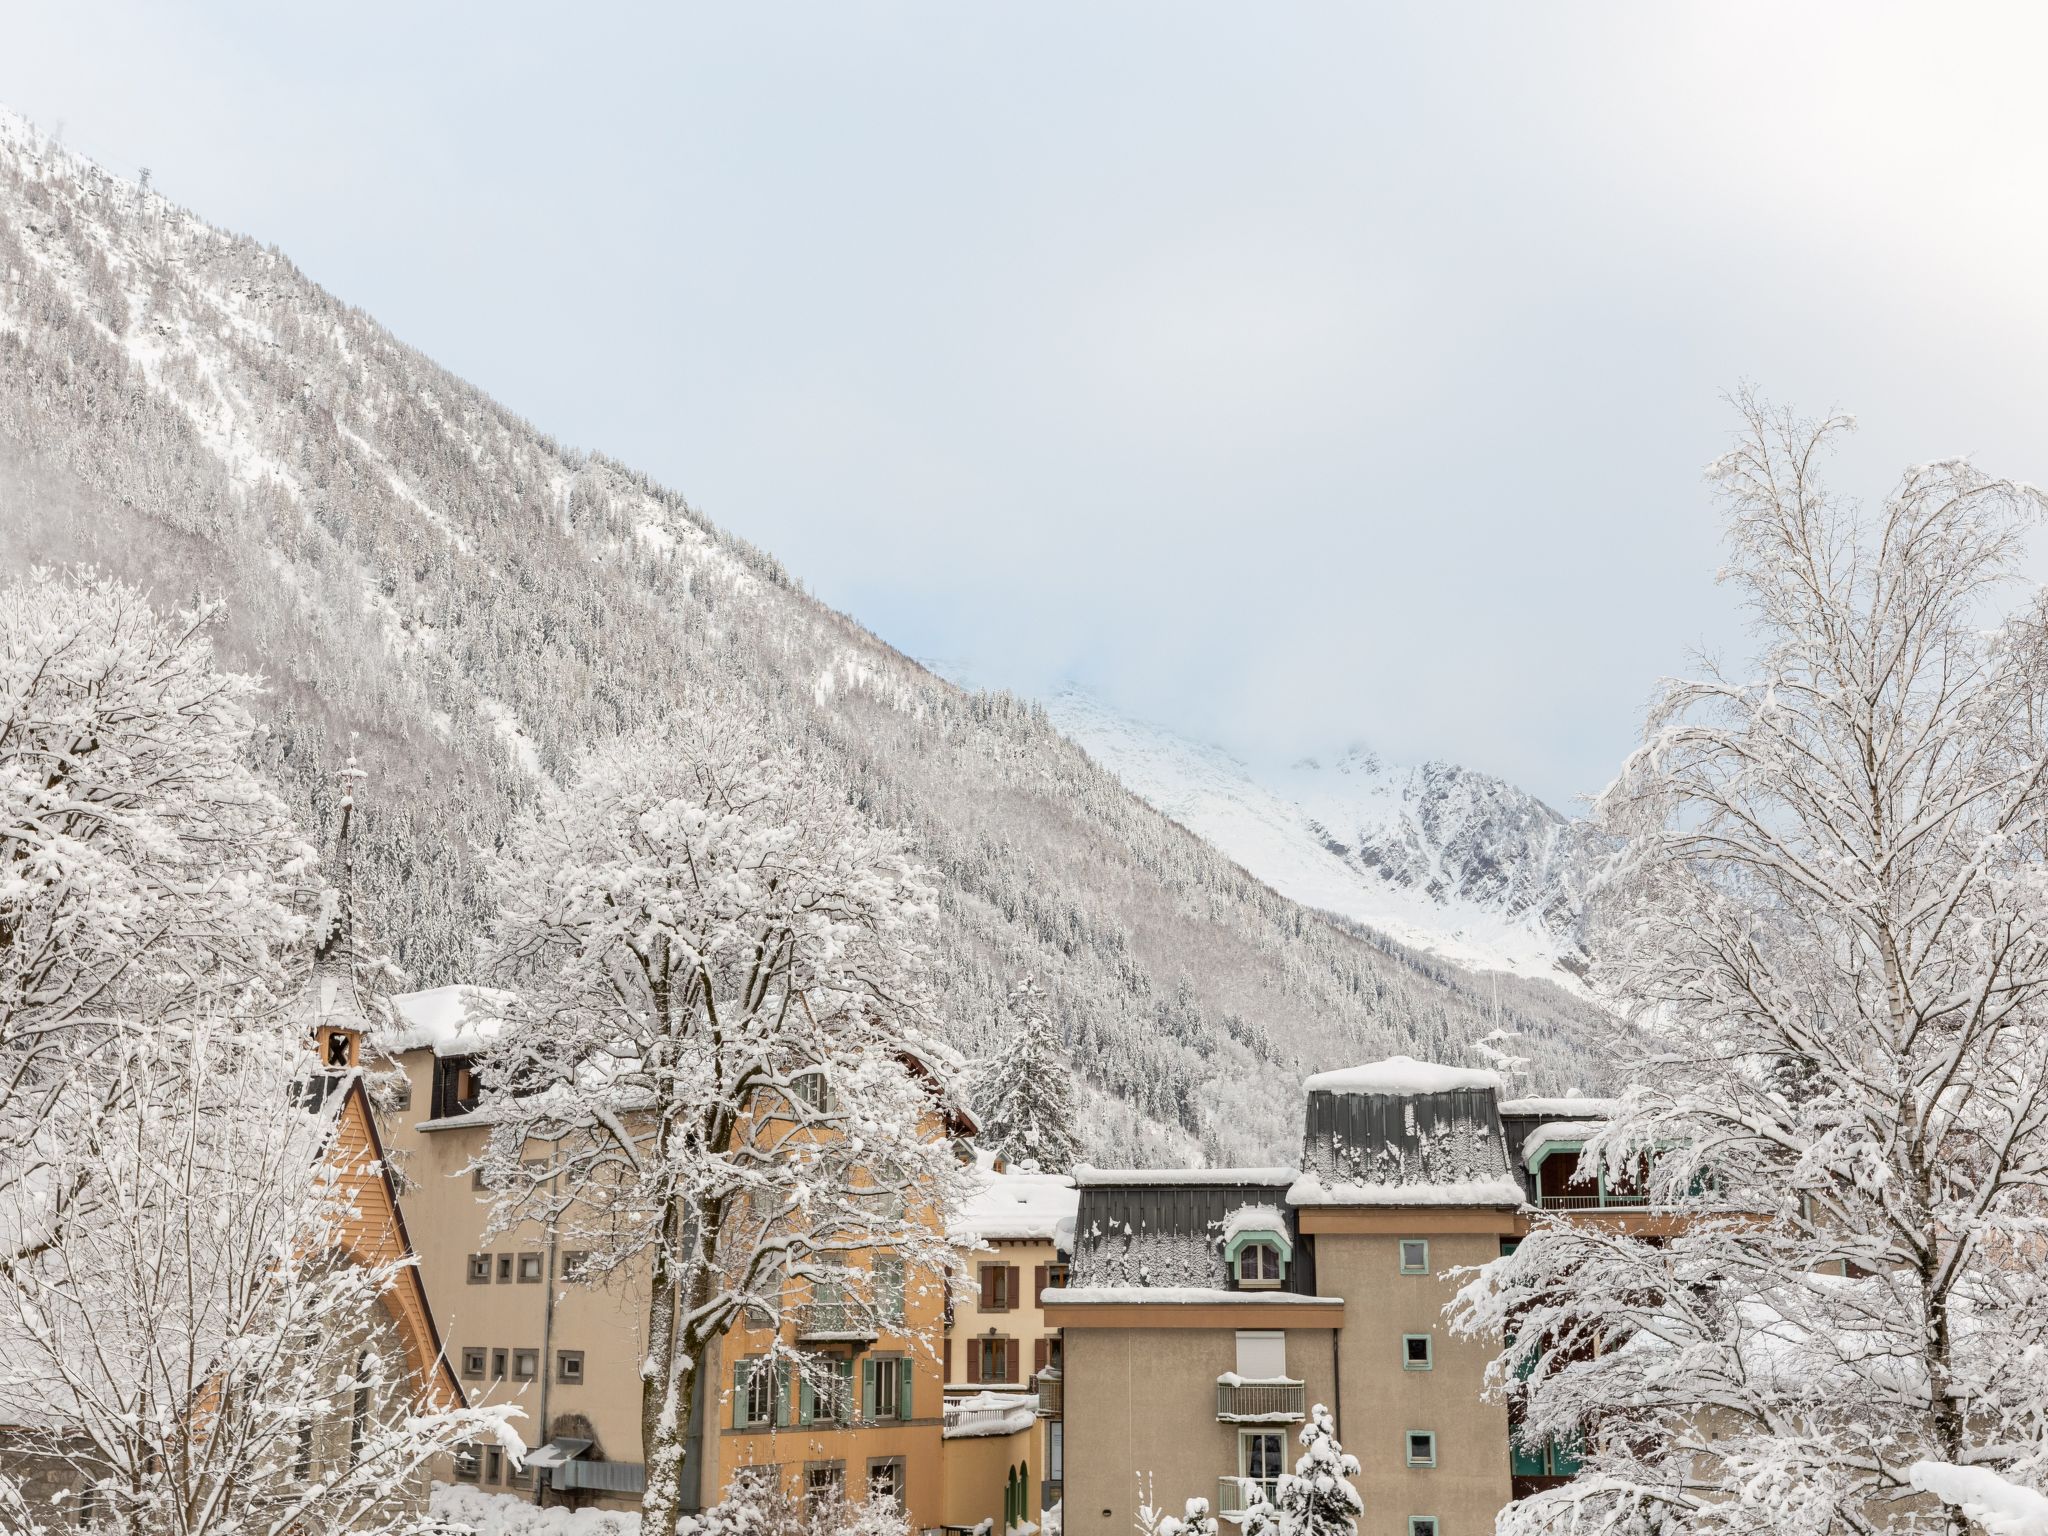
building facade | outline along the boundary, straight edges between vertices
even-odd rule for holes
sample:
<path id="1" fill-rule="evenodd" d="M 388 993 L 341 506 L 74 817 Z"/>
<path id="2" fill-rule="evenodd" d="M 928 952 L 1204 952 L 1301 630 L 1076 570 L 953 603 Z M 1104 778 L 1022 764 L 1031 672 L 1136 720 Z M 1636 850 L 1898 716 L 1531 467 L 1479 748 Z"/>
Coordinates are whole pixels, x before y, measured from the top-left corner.
<path id="1" fill-rule="evenodd" d="M 1081 1170 L 1070 1285 L 1045 1293 L 1046 1323 L 1064 1331 L 1065 1529 L 1069 1536 L 1108 1536 L 1129 1529 L 1140 1501 L 1176 1510 L 1187 1497 L 1206 1497 L 1225 1519 L 1241 1513 L 1253 1487 L 1269 1497 L 1300 1453 L 1294 1437 L 1312 1404 L 1329 1405 L 1345 1448 L 1359 1459 L 1364 1536 L 1471 1536 L 1490 1531 L 1509 1500 L 1577 1469 L 1567 1447 L 1515 1448 L 1507 1409 L 1483 1392 L 1493 1344 L 1449 1336 L 1442 1314 L 1460 1284 L 1455 1271 L 1491 1261 L 1519 1240 L 1536 1208 L 1567 1209 L 1588 1220 L 1639 1220 L 1640 1200 L 1631 1191 L 1572 1183 L 1579 1147 L 1608 1106 L 1596 1100 L 1500 1101 L 1496 1075 L 1398 1058 L 1307 1080 L 1302 1158 L 1292 1167 L 1181 1172 Z"/>

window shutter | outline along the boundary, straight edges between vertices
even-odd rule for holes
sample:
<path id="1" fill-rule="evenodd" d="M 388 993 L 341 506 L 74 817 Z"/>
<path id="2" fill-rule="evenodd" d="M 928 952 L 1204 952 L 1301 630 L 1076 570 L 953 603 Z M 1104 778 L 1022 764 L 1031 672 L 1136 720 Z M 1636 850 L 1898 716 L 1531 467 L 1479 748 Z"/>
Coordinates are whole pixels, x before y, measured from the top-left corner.
<path id="1" fill-rule="evenodd" d="M 914 1379 L 914 1364 L 912 1359 L 906 1356 L 898 1360 L 897 1365 L 900 1372 L 898 1396 L 898 1416 L 905 1421 L 913 1418 L 912 1403 L 912 1387 Z"/>
<path id="2" fill-rule="evenodd" d="M 791 1366 L 787 1361 L 777 1365 L 777 1386 L 775 1420 L 779 1425 L 788 1426 L 794 1422 L 792 1414 Z"/>
<path id="3" fill-rule="evenodd" d="M 749 1394 L 750 1363 L 746 1361 L 735 1361 L 733 1368 L 733 1413 L 732 1424 L 734 1428 L 744 1428 L 747 1424 L 747 1402 Z"/>
<path id="4" fill-rule="evenodd" d="M 814 1391 L 807 1372 L 798 1375 L 798 1425 L 808 1425 L 814 1422 L 816 1408 Z"/>
<path id="5" fill-rule="evenodd" d="M 864 1422 L 873 1422 L 876 1417 L 876 1381 L 877 1361 L 865 1358 L 862 1362 L 861 1417 Z"/>
<path id="6" fill-rule="evenodd" d="M 953 1372 L 953 1340 L 949 1332 L 944 1340 L 943 1347 L 943 1365 L 942 1386 L 952 1380 Z"/>
<path id="7" fill-rule="evenodd" d="M 1034 1267 L 1034 1281 L 1033 1304 L 1037 1307 L 1042 1307 L 1042 1295 L 1048 1284 L 1048 1265 L 1041 1264 Z"/>
<path id="8" fill-rule="evenodd" d="M 999 1266 L 984 1264 L 978 1267 L 979 1299 L 980 1309 L 984 1311 L 1000 1310 L 1001 1304 L 999 1294 Z"/>
<path id="9" fill-rule="evenodd" d="M 982 1379 L 981 1367 L 982 1361 L 982 1341 L 978 1339 L 968 1339 L 967 1380 L 969 1384 L 979 1384 Z"/>
<path id="10" fill-rule="evenodd" d="M 996 1381 L 1006 1383 L 1014 1379 L 1011 1354 L 1011 1340 L 1006 1337 L 995 1340 L 996 1370 Z"/>
<path id="11" fill-rule="evenodd" d="M 1045 1369 L 1048 1361 L 1049 1338 L 1041 1336 L 1034 1341 L 1034 1376 Z"/>
<path id="12" fill-rule="evenodd" d="M 1006 1307 L 1014 1309 L 1020 1305 L 1020 1269 L 1015 1266 L 1006 1266 L 1005 1293 Z"/>

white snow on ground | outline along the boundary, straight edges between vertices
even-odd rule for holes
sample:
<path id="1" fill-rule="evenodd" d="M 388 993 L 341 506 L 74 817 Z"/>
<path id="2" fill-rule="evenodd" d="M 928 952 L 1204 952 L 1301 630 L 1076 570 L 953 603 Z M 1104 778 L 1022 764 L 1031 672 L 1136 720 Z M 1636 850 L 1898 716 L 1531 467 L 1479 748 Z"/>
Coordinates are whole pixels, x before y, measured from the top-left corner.
<path id="1" fill-rule="evenodd" d="M 2048 1496 L 2019 1485 L 1987 1468 L 1958 1466 L 1933 1460 L 1914 1463 L 1908 1474 L 1914 1487 L 1934 1494 L 1948 1504 L 1958 1506 L 1990 1536 L 2048 1536 Z"/>
<path id="2" fill-rule="evenodd" d="M 1226 751 L 1120 715 L 1095 697 L 1069 687 L 1043 701 L 1052 723 L 1135 793 L 1285 896 L 1371 927 L 1400 943 L 1469 967 L 1542 977 L 1576 989 L 1580 983 L 1559 961 L 1578 947 L 1547 925 L 1538 907 L 1507 908 L 1554 892 L 1558 870 L 1570 865 L 1574 824 L 1510 784 L 1436 764 L 1414 770 L 1388 765 L 1369 752 L 1351 752 L 1327 766 L 1306 760 L 1284 769 L 1256 771 Z M 1476 809 L 1544 867 L 1516 868 L 1514 848 L 1487 848 L 1506 864 L 1515 893 L 1504 905 L 1459 894 L 1473 876 L 1442 839 Z M 1397 874 L 1360 857 L 1367 844 L 1400 860 Z M 1425 812 L 1423 801 L 1441 792 L 1445 824 Z"/>
<path id="3" fill-rule="evenodd" d="M 1070 1176 L 1032 1171 L 995 1170 L 993 1154 L 977 1150 L 973 1193 L 958 1206 L 949 1225 L 949 1234 L 957 1240 L 1058 1240 L 1063 1227 L 1070 1236 L 1079 1200 L 1075 1181 Z"/>
<path id="4" fill-rule="evenodd" d="M 1497 1073 L 1487 1069 L 1458 1067 L 1423 1061 L 1402 1054 L 1377 1061 L 1315 1074 L 1305 1079 L 1304 1090 L 1346 1094 L 1377 1095 L 1420 1095 L 1466 1090 L 1499 1090 L 1503 1085 Z"/>

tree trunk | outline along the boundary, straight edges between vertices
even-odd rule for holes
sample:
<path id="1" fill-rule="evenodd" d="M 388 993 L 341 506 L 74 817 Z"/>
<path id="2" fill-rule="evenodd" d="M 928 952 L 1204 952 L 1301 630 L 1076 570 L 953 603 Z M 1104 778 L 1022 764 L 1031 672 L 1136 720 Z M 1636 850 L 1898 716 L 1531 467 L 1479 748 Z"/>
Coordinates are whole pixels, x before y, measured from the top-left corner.
<path id="1" fill-rule="evenodd" d="M 650 1290 L 646 1354 L 642 1364 L 642 1434 L 645 1486 L 642 1501 L 643 1536 L 671 1536 L 681 1511 L 681 1475 L 686 1455 L 689 1409 L 699 1362 L 678 1336 L 680 1294 L 678 1274 L 684 1234 L 683 1200 L 672 1191 L 662 1211 L 663 1240 L 655 1251 Z"/>

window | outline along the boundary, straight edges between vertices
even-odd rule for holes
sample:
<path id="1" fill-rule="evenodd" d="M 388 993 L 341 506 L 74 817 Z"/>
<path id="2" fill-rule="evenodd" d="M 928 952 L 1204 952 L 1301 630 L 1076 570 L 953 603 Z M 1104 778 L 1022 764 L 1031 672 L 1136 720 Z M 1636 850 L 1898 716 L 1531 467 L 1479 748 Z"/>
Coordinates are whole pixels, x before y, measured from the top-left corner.
<path id="1" fill-rule="evenodd" d="M 913 1363 L 909 1358 L 884 1356 L 865 1359 L 862 1363 L 862 1417 L 871 1422 L 905 1420 L 911 1417 L 911 1388 Z"/>
<path id="2" fill-rule="evenodd" d="M 1409 1431 L 1406 1436 L 1406 1464 L 1411 1467 L 1434 1467 L 1436 1463 L 1436 1437 L 1434 1432 Z"/>
<path id="3" fill-rule="evenodd" d="M 1582 1461 L 1580 1443 L 1575 1437 L 1562 1440 L 1550 1440 L 1527 1448 L 1518 1442 L 1511 1444 L 1511 1475 L 1517 1478 L 1530 1477 L 1547 1477 L 1568 1478 L 1578 1474 Z"/>
<path id="4" fill-rule="evenodd" d="M 874 1305 L 878 1318 L 883 1324 L 900 1331 L 905 1322 L 905 1263 L 900 1255 L 880 1254 L 873 1260 L 873 1275 Z"/>
<path id="5" fill-rule="evenodd" d="M 517 1278 L 520 1283 L 540 1283 L 544 1276 L 544 1256 L 539 1253 L 526 1253 L 518 1256 L 518 1269 Z"/>
<path id="6" fill-rule="evenodd" d="M 454 1459 L 453 1474 L 458 1481 L 474 1483 L 479 1480 L 480 1468 L 480 1448 L 474 1444 L 465 1444 L 457 1448 Z"/>
<path id="7" fill-rule="evenodd" d="M 486 1370 L 486 1350 L 481 1347 L 464 1347 L 461 1354 L 463 1376 L 467 1379 L 480 1380 L 484 1377 Z"/>
<path id="8" fill-rule="evenodd" d="M 557 1354 L 556 1381 L 566 1384 L 581 1384 L 584 1380 L 584 1353 L 579 1350 L 559 1350 Z"/>
<path id="9" fill-rule="evenodd" d="M 811 1463 L 806 1465 L 805 1492 L 807 1507 L 814 1512 L 840 1501 L 844 1495 L 844 1464 L 837 1462 L 825 1463 Z"/>
<path id="10" fill-rule="evenodd" d="M 770 1362 L 758 1357 L 735 1362 L 734 1397 L 734 1426 L 742 1428 L 769 1425 L 775 1416 L 777 1375 Z"/>
<path id="11" fill-rule="evenodd" d="M 484 1168 L 480 1164 L 472 1167 L 471 1172 L 471 1186 L 474 1191 L 483 1191 L 487 1189 Z"/>
<path id="12" fill-rule="evenodd" d="M 1519 1248 L 1521 1239 L 1516 1237 L 1502 1237 L 1499 1243 L 1499 1252 L 1502 1257 L 1512 1256 Z"/>
<path id="13" fill-rule="evenodd" d="M 310 1420 L 302 1420 L 298 1422 L 293 1464 L 293 1475 L 302 1481 L 310 1478 L 312 1463 L 313 1426 Z M 81 1522 L 86 1517 L 81 1513 Z"/>
<path id="14" fill-rule="evenodd" d="M 867 1487 L 870 1501 L 885 1502 L 900 1507 L 903 1501 L 905 1482 L 905 1470 L 903 1458 L 898 1457 L 871 1459 L 868 1464 Z"/>
<path id="15" fill-rule="evenodd" d="M 1287 1379 L 1285 1343 L 1285 1333 L 1275 1331 L 1240 1331 L 1236 1333 L 1235 1374 L 1252 1381 L 1273 1381 Z"/>
<path id="16" fill-rule="evenodd" d="M 539 1351 L 532 1349 L 520 1349 L 513 1352 L 513 1373 L 516 1378 L 522 1380 L 533 1380 L 539 1375 Z"/>
<path id="17" fill-rule="evenodd" d="M 467 1279 L 469 1284 L 488 1284 L 491 1279 L 493 1263 L 492 1256 L 487 1253 L 469 1255 L 467 1261 Z"/>
<path id="18" fill-rule="evenodd" d="M 1240 1476 L 1245 1482 L 1257 1484 L 1269 1503 L 1277 1501 L 1278 1479 L 1288 1470 L 1284 1463 L 1285 1436 L 1277 1431 L 1240 1431 Z"/>
<path id="19" fill-rule="evenodd" d="M 1005 1383 L 1011 1380 L 1012 1357 L 1011 1350 L 1012 1341 L 1004 1336 L 976 1338 L 969 1340 L 970 1383 Z"/>
<path id="20" fill-rule="evenodd" d="M 818 1361 L 815 1369 L 802 1373 L 799 1384 L 799 1423 L 847 1423 L 852 1419 L 852 1359 L 835 1357 Z"/>
<path id="21" fill-rule="evenodd" d="M 1440 1536 L 1439 1522 L 1435 1516 L 1418 1515 L 1408 1517 L 1408 1536 Z"/>
<path id="22" fill-rule="evenodd" d="M 824 1113 L 836 1108 L 836 1097 L 831 1090 L 830 1079 L 823 1068 L 812 1068 L 799 1073 L 791 1079 L 791 1090 L 793 1098 L 814 1113 Z"/>
<path id="23" fill-rule="evenodd" d="M 504 1458 L 502 1448 L 496 1444 L 484 1447 L 481 1478 L 484 1483 L 496 1484 L 504 1482 Z"/>
<path id="24" fill-rule="evenodd" d="M 1402 1360 L 1404 1369 L 1410 1371 L 1427 1371 L 1433 1369 L 1432 1335 L 1427 1334 L 1403 1335 Z"/>
<path id="25" fill-rule="evenodd" d="M 1426 1240 L 1409 1239 L 1399 1242 L 1399 1272 L 1407 1275 L 1425 1275 L 1429 1273 L 1428 1244 Z"/>
<path id="26" fill-rule="evenodd" d="M 572 1250 L 563 1252 L 561 1272 L 564 1280 L 575 1281 L 583 1278 L 590 1256 L 588 1251 Z"/>
<path id="27" fill-rule="evenodd" d="M 494 1379 L 501 1380 L 505 1379 L 508 1373 L 509 1352 L 504 1349 L 494 1349 L 491 1353 L 491 1359 L 492 1365 L 491 1374 Z"/>
<path id="28" fill-rule="evenodd" d="M 1279 1249 L 1274 1244 L 1263 1242 L 1252 1242 L 1239 1249 L 1237 1257 L 1237 1275 L 1240 1286 L 1250 1288 L 1275 1288 L 1282 1281 L 1282 1264 Z"/>
<path id="29" fill-rule="evenodd" d="M 496 1257 L 496 1278 L 498 1283 L 511 1283 L 514 1277 L 514 1254 L 503 1254 Z"/>
<path id="30" fill-rule="evenodd" d="M 979 1266 L 980 1304 L 981 1311 L 1007 1311 L 1015 1307 L 1017 1296 L 1016 1276 L 1018 1272 L 1015 1267 L 1001 1264 L 983 1264 Z"/>

